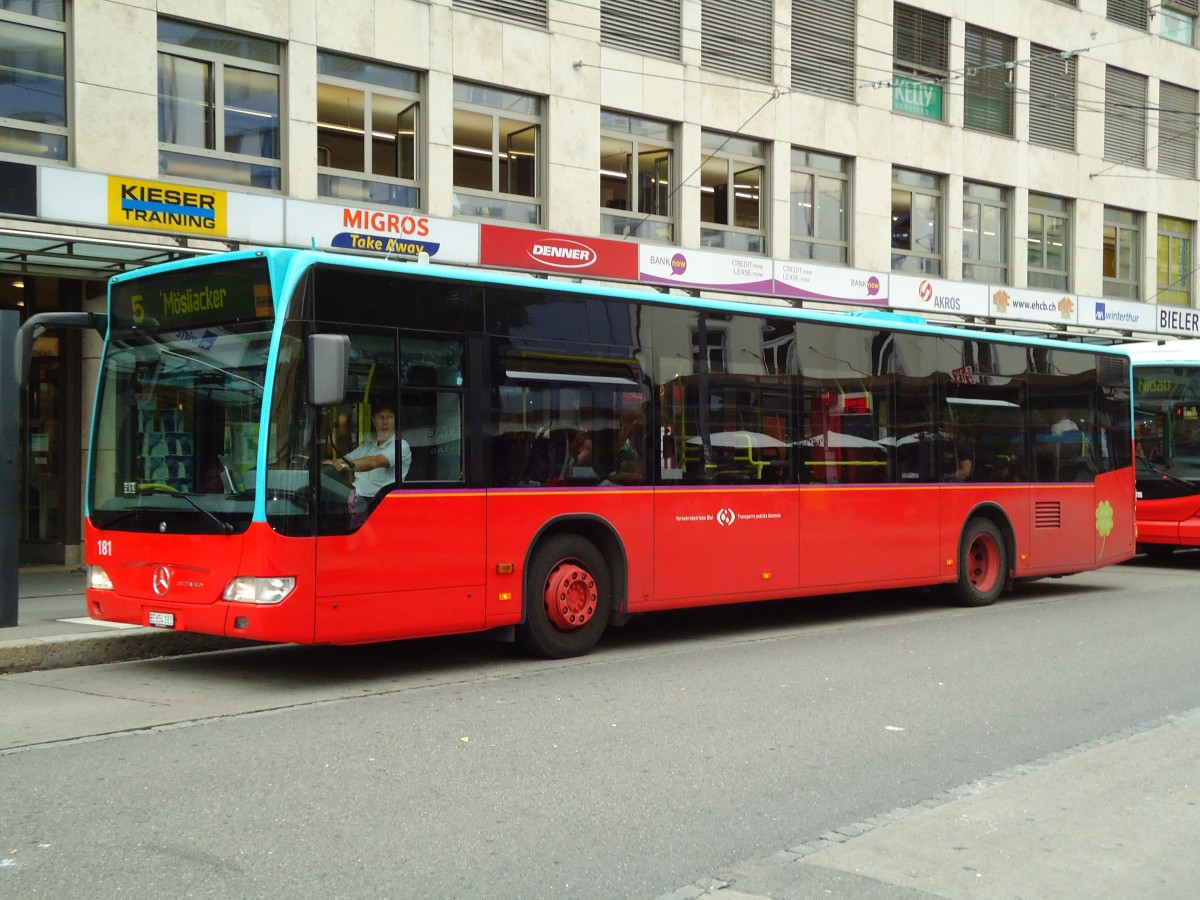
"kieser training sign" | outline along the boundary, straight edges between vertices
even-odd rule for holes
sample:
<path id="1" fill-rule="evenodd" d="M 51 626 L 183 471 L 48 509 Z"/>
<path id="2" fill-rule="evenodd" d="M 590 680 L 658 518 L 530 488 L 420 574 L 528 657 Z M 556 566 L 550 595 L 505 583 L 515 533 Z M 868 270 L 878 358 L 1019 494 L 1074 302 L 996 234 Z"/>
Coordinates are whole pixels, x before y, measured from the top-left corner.
<path id="1" fill-rule="evenodd" d="M 115 226 L 128 227 L 159 232 L 174 232 L 224 238 L 228 232 L 227 193 L 221 190 L 108 176 L 108 223 Z"/>
<path id="2" fill-rule="evenodd" d="M 480 256 L 482 265 L 552 272 L 561 274 L 635 281 L 638 276 L 638 247 L 636 243 L 558 234 L 482 224 L 480 238 Z"/>

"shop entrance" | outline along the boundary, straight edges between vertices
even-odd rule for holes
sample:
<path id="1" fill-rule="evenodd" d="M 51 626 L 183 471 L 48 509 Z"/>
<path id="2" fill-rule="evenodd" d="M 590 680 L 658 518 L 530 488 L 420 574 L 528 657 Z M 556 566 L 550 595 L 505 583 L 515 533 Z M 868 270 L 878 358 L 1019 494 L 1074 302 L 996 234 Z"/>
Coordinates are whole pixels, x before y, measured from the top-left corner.
<path id="1" fill-rule="evenodd" d="M 81 563 L 82 517 L 82 436 L 88 425 L 83 410 L 84 387 L 81 372 L 81 332 L 67 329 L 46 331 L 35 340 L 32 359 L 21 398 L 19 422 L 19 505 L 16 517 L 19 523 L 19 566 L 74 565 Z M 89 281 L 28 275 L 2 274 L 0 278 L 0 308 L 19 309 L 23 319 L 36 312 L 82 310 Z"/>

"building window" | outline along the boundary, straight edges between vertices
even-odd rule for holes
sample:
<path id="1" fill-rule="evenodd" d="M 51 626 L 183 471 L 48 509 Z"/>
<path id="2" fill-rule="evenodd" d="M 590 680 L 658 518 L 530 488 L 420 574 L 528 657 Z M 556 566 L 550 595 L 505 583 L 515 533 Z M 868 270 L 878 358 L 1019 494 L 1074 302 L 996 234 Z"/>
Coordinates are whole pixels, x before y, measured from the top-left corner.
<path id="1" fill-rule="evenodd" d="M 845 264 L 849 263 L 849 160 L 843 157 L 792 147 L 791 156 L 791 258 Z"/>
<path id="2" fill-rule="evenodd" d="M 1158 221 L 1157 256 L 1157 303 L 1164 304 L 1191 306 L 1192 245 L 1193 241 L 1194 223 L 1189 221 L 1159 216 Z"/>
<path id="3" fill-rule="evenodd" d="M 1148 5 L 1147 0 L 1107 0 L 1106 18 L 1144 31 L 1148 29 Z"/>
<path id="4" fill-rule="evenodd" d="M 601 0 L 601 44 L 676 61 L 681 58 L 682 28 L 682 0 Z"/>
<path id="5" fill-rule="evenodd" d="M 342 200 L 421 208 L 421 198 L 418 184 L 420 135 L 419 74 L 409 70 L 318 51 L 317 132 L 318 194 Z"/>
<path id="6" fill-rule="evenodd" d="M 466 216 L 500 219 L 528 224 L 541 224 L 541 127 L 542 101 L 539 97 L 468 82 L 456 82 L 454 87 L 453 164 L 454 203 L 456 212 Z"/>
<path id="7" fill-rule="evenodd" d="M 158 81 L 159 171 L 165 175 L 275 190 L 281 189 L 280 48 L 274 41 L 161 18 L 158 23 Z"/>
<path id="8" fill-rule="evenodd" d="M 547 0 L 453 0 L 453 7 L 519 24 L 544 28 L 548 25 L 547 10 Z"/>
<path id="9" fill-rule="evenodd" d="M 602 233 L 630 236 L 665 242 L 674 242 L 672 190 L 677 181 L 673 171 L 674 152 L 673 127 L 670 123 L 641 118 L 614 111 L 602 110 L 600 142 L 600 192 L 603 209 L 601 216 Z"/>
<path id="10" fill-rule="evenodd" d="M 0 0 L 0 153 L 49 160 L 66 160 L 68 156 L 65 1 L 33 2 L 25 0 Z"/>
<path id="11" fill-rule="evenodd" d="M 700 168 L 701 186 L 701 242 L 703 246 L 759 253 L 765 252 L 766 239 L 763 203 L 765 192 L 765 169 L 766 145 L 760 141 L 707 131 L 702 134 L 703 161 Z"/>
<path id="12" fill-rule="evenodd" d="M 1032 143 L 1068 151 L 1075 151 L 1076 129 L 1077 57 L 1072 53 L 1064 53 L 1049 47 L 1033 44 L 1030 50 L 1029 136 Z"/>
<path id="13" fill-rule="evenodd" d="M 895 271 L 942 275 L 942 254 L 941 231 L 943 190 L 941 177 L 933 174 L 897 168 L 892 169 L 891 229 L 892 263 L 891 268 Z"/>
<path id="14" fill-rule="evenodd" d="M 1070 290 L 1070 256 L 1071 240 L 1070 217 L 1070 201 L 1064 198 L 1030 192 L 1027 226 L 1027 248 L 1028 282 L 1029 287 L 1063 291 Z"/>
<path id="15" fill-rule="evenodd" d="M 1160 106 L 1158 140 L 1158 167 L 1161 172 L 1189 179 L 1197 178 L 1197 125 L 1198 95 L 1197 91 L 1160 81 Z"/>
<path id="16" fill-rule="evenodd" d="M 1197 17 L 1200 12 L 1200 4 L 1195 0 L 1164 0 L 1157 8 L 1157 12 L 1160 17 L 1159 33 L 1164 38 L 1190 46 L 1195 46 Z"/>
<path id="17" fill-rule="evenodd" d="M 893 50 L 894 70 L 892 107 L 894 111 L 939 121 L 943 120 L 943 83 L 949 73 L 949 18 L 902 4 L 894 4 Z"/>
<path id="18" fill-rule="evenodd" d="M 1008 220 L 1009 210 L 1007 189 L 993 185 L 965 182 L 964 187 L 963 214 L 963 279 L 998 284 L 1008 284 Z"/>
<path id="19" fill-rule="evenodd" d="M 1013 132 L 1013 111 L 1015 60 L 1015 42 L 1013 38 L 994 32 L 967 25 L 965 38 L 964 127 L 1010 136 Z"/>
<path id="20" fill-rule="evenodd" d="M 1117 163 L 1145 167 L 1146 163 L 1147 86 L 1147 77 L 1109 66 L 1106 70 L 1105 80 L 1104 133 L 1104 158 Z"/>
<path id="21" fill-rule="evenodd" d="M 791 86 L 795 89 L 850 102 L 855 100 L 856 3 L 852 0 L 792 0 L 791 29 Z"/>
<path id="22" fill-rule="evenodd" d="M 772 82 L 773 0 L 701 0 L 701 63 L 704 68 L 759 81 Z"/>
<path id="23" fill-rule="evenodd" d="M 1140 269 L 1139 265 L 1140 249 L 1140 214 L 1132 211 L 1105 206 L 1104 215 L 1103 246 L 1103 291 L 1105 296 L 1135 300 L 1140 299 Z"/>

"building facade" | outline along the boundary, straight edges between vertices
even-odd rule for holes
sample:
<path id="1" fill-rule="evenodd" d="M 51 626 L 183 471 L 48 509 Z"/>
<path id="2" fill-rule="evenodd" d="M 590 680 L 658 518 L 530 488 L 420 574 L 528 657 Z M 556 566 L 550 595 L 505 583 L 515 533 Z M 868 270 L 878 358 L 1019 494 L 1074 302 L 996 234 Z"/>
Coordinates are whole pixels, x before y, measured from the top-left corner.
<path id="1" fill-rule="evenodd" d="M 1200 81 L 1196 0 L 1016 0 L 1006 5 L 944 0 L 283 0 L 0 0 L 0 307 L 32 312 L 103 308 L 104 278 L 137 266 L 232 247 L 283 244 L 372 253 L 428 253 L 438 262 L 552 270 L 688 289 L 714 288 L 765 294 L 775 302 L 844 301 L 1105 332 L 1199 334 L 1192 262 L 1200 206 L 1196 143 Z M 21 563 L 79 562 L 81 489 L 98 336 L 63 332 L 40 337 L 22 407 Z M 616 255 L 610 267 L 592 267 L 588 239 Z"/>

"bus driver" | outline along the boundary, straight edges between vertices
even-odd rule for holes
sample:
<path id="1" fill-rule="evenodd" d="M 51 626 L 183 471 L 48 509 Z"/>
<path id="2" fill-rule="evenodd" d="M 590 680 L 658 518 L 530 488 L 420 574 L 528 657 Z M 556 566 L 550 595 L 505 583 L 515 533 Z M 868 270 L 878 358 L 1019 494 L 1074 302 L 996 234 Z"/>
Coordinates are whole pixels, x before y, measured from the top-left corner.
<path id="1" fill-rule="evenodd" d="M 325 464 L 350 478 L 353 484 L 361 508 L 382 489 L 389 487 L 396 482 L 396 438 L 395 434 L 396 416 L 394 407 L 388 403 L 380 403 L 372 415 L 374 438 L 365 441 L 340 458 L 326 460 Z M 406 477 L 412 460 L 412 452 L 409 443 L 401 438 L 401 478 Z"/>

